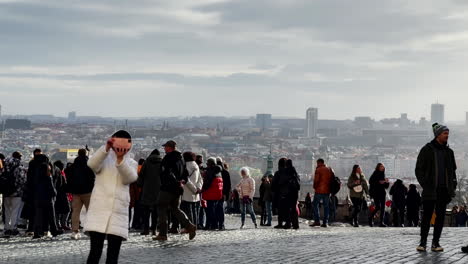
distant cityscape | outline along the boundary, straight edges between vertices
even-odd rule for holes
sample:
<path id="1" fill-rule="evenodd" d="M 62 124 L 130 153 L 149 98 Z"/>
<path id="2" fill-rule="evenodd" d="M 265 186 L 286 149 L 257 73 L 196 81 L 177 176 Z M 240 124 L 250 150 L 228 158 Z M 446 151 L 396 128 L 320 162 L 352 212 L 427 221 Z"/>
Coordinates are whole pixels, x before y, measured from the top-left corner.
<path id="1" fill-rule="evenodd" d="M 70 112 L 67 117 L 57 117 L 53 115 L 2 115 L 0 106 L 1 133 L 0 142 L 0 153 L 9 154 L 18 150 L 23 153 L 25 164 L 31 157 L 32 150 L 39 147 L 54 160 L 72 162 L 76 156 L 78 149 L 88 146 L 91 152 L 101 146 L 106 138 L 118 129 L 126 129 L 132 134 L 134 143 L 132 152 L 136 159 L 146 158 L 154 148 L 162 149 L 161 144 L 170 139 L 175 139 L 181 151 L 191 151 L 201 154 L 205 157 L 214 156 L 223 156 L 234 173 L 244 166 L 252 167 L 253 176 L 258 180 L 270 169 L 275 169 L 277 160 L 282 157 L 287 157 L 293 160 L 304 186 L 301 191 L 302 198 L 313 189 L 311 185 L 316 159 L 323 157 L 341 178 L 346 179 L 349 175 L 354 164 L 360 164 L 369 177 L 378 162 L 385 163 L 387 170 L 387 176 L 392 180 L 403 179 L 406 184 L 415 183 L 414 169 L 419 149 L 433 138 L 431 124 L 436 122 L 445 123 L 445 105 L 437 103 L 431 106 L 430 121 L 423 117 L 416 121 L 410 120 L 405 112 L 398 117 L 375 120 L 369 116 L 359 116 L 351 120 L 330 120 L 320 119 L 320 111 L 316 108 L 305 109 L 305 118 L 278 118 L 266 113 L 260 113 L 251 117 L 215 117 L 211 116 L 159 118 L 135 118 L 129 119 L 92 116 L 80 116 L 78 112 Z M 450 125 L 451 133 L 450 145 L 455 151 L 457 160 L 461 191 L 468 184 L 464 184 L 467 173 L 466 161 L 468 153 L 468 113 L 466 113 L 466 125 Z M 348 193 L 344 187 L 338 198 L 345 199 Z M 273 160 L 274 168 L 267 168 L 268 160 Z M 461 203 L 466 203 L 464 196 L 460 195 Z"/>

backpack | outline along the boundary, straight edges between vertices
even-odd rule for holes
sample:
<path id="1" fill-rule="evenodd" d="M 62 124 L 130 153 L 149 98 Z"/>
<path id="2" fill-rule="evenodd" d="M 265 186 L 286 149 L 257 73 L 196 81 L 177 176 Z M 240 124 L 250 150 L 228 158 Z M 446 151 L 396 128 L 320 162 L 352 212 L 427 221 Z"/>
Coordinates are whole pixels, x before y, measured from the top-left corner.
<path id="1" fill-rule="evenodd" d="M 330 168 L 330 169 L 332 176 L 330 187 L 331 194 L 334 195 L 335 195 L 340 191 L 342 183 L 341 182 L 340 178 L 336 176 L 333 170 L 333 169 Z"/>
<path id="2" fill-rule="evenodd" d="M 2 193 L 4 197 L 7 197 L 15 193 L 16 189 L 16 183 L 14 175 L 14 171 L 15 171 L 17 167 L 13 167 L 8 170 L 5 167 L 5 171 L 0 175 L 0 193 Z"/>

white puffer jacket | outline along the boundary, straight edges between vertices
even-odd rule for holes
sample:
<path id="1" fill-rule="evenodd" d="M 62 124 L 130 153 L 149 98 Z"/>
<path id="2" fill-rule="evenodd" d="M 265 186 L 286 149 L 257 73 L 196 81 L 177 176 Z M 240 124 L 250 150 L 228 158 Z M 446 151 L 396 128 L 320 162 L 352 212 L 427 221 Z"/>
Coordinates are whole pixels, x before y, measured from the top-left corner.
<path id="1" fill-rule="evenodd" d="M 237 185 L 237 189 L 239 192 L 239 196 L 241 200 L 244 196 L 248 196 L 251 199 L 253 199 L 255 192 L 255 183 L 254 179 L 249 176 L 245 176 L 247 177 L 243 177 L 239 184 Z"/>
<path id="2" fill-rule="evenodd" d="M 191 161 L 193 162 L 187 162 L 186 165 L 187 170 L 189 175 L 187 183 L 183 186 L 184 192 L 182 198 L 183 201 L 190 202 L 196 202 L 200 201 L 200 196 L 201 195 L 197 194 L 197 190 L 201 190 L 203 185 L 203 180 L 201 176 L 199 168 L 195 161 Z"/>
<path id="3" fill-rule="evenodd" d="M 128 210 L 130 201 L 129 190 L 129 185 L 137 180 L 137 171 L 138 163 L 134 160 L 126 155 L 121 163 L 117 165 L 117 158 L 115 153 L 112 149 L 107 152 L 104 145 L 89 159 L 88 165 L 96 174 L 95 186 L 92 192 L 89 208 L 84 229 L 87 232 L 91 231 L 115 235 L 128 239 L 128 227 L 129 221 Z"/>

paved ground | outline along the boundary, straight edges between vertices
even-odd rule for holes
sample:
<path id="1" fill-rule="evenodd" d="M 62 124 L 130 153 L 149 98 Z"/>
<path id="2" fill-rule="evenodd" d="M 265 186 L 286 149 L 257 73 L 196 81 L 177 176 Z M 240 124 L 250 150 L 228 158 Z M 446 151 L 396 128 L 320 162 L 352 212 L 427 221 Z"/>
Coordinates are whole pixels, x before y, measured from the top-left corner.
<path id="1" fill-rule="evenodd" d="M 419 230 L 408 228 L 399 229 L 391 228 L 386 229 L 363 227 L 358 229 L 342 226 L 332 227 L 328 229 L 312 228 L 303 223 L 300 230 L 277 230 L 266 228 L 253 229 L 251 225 L 247 225 L 247 229 L 238 230 L 240 219 L 234 216 L 228 218 L 227 223 L 228 230 L 221 232 L 199 232 L 194 241 L 189 241 L 187 236 L 171 236 L 168 242 L 153 242 L 150 237 L 141 237 L 136 233 L 132 233 L 130 238 L 122 247 L 120 263 L 282 263 L 442 263 L 468 263 L 468 255 L 460 254 L 460 248 L 468 239 L 468 229 L 454 228 L 445 228 L 442 244 L 447 250 L 443 253 L 418 253 L 414 250 L 419 240 Z M 29 238 L 19 237 L 7 240 L 0 238 L 0 263 L 68 263 L 85 263 L 89 248 L 89 240 L 72 241 L 67 234 L 53 240 L 33 241 Z M 102 262 L 106 260 L 104 252 Z"/>

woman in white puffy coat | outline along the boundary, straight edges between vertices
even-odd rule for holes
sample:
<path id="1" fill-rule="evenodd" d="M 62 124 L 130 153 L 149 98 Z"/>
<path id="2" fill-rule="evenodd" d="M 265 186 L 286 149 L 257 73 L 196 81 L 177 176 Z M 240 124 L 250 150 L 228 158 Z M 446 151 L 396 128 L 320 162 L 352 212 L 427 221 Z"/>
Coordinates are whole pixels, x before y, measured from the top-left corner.
<path id="1" fill-rule="evenodd" d="M 253 200 L 255 192 L 255 183 L 254 179 L 250 177 L 250 171 L 246 166 L 240 169 L 240 174 L 242 178 L 240 182 L 237 186 L 238 191 L 241 205 L 241 220 L 242 222 L 241 229 L 243 229 L 245 224 L 245 219 L 246 213 L 247 211 L 250 215 L 256 229 L 257 228 L 256 217 L 253 208 Z"/>
<path id="2" fill-rule="evenodd" d="M 137 162 L 126 155 L 130 148 L 124 150 L 115 148 L 115 141 L 123 139 L 128 139 L 129 144 L 132 141 L 129 133 L 121 130 L 115 133 L 105 146 L 101 147 L 88 161 L 88 166 L 95 172 L 96 176 L 95 184 L 92 194 L 84 228 L 86 233 L 91 237 L 91 248 L 87 264 L 99 263 L 102 252 L 104 241 L 107 237 L 108 242 L 107 257 L 107 263 L 117 263 L 122 241 L 128 239 L 128 207 L 130 202 L 129 191 L 129 184 L 137 180 Z"/>
<path id="3" fill-rule="evenodd" d="M 183 157 L 188 175 L 187 180 L 183 188 L 184 191 L 182 197 L 181 208 L 193 224 L 196 225 L 198 224 L 198 213 L 200 209 L 200 194 L 203 184 L 203 179 L 202 179 L 199 167 L 195 161 L 196 155 L 191 152 L 183 152 Z"/>

